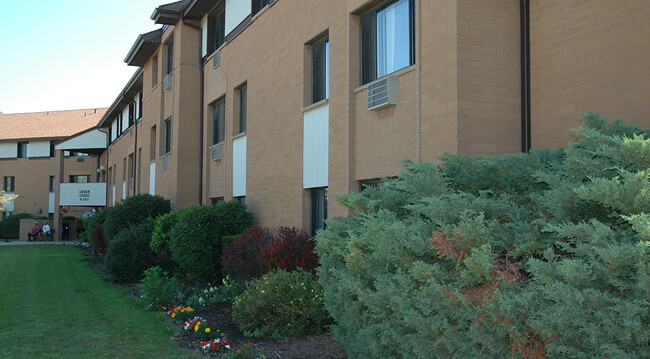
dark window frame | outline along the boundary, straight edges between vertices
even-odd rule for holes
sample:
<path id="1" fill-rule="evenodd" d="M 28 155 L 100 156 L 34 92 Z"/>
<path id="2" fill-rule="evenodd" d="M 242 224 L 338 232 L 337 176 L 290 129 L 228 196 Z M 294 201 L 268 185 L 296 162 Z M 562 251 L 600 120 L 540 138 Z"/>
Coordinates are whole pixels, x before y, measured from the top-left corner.
<path id="1" fill-rule="evenodd" d="M 248 110 L 247 89 L 247 85 L 245 84 L 238 89 L 239 95 L 239 104 L 238 123 L 238 127 L 239 133 L 245 133 L 247 129 L 247 114 Z"/>
<path id="2" fill-rule="evenodd" d="M 166 44 L 167 50 L 167 70 L 166 74 L 169 75 L 173 71 L 174 63 L 174 59 L 173 61 L 174 55 L 174 42 L 173 38 Z"/>
<path id="3" fill-rule="evenodd" d="M 3 190 L 6 192 L 15 192 L 15 176 L 5 176 L 3 182 Z"/>
<path id="4" fill-rule="evenodd" d="M 313 237 L 315 235 L 317 230 L 326 228 L 326 221 L 328 217 L 327 211 L 328 193 L 328 187 L 322 187 L 318 188 L 314 188 L 310 189 L 310 195 L 311 199 L 310 204 L 310 213 L 311 221 L 310 232 Z"/>
<path id="5" fill-rule="evenodd" d="M 377 74 L 377 14 L 401 0 L 390 0 L 383 3 L 360 15 L 361 30 L 360 28 L 360 44 L 361 84 L 364 85 L 378 79 Z M 415 64 L 415 0 L 406 0 L 409 4 L 409 66 Z M 381 77 L 388 75 L 386 74 Z"/>
<path id="6" fill-rule="evenodd" d="M 171 117 L 165 120 L 165 129 L 164 154 L 170 153 L 171 151 L 171 146 L 172 138 L 171 140 L 172 132 L 172 119 Z"/>
<path id="7" fill-rule="evenodd" d="M 312 54 L 312 67 L 311 65 L 312 73 L 311 80 L 312 100 L 312 104 L 329 98 L 329 39 L 327 36 L 318 40 L 311 46 Z"/>
<path id="8" fill-rule="evenodd" d="M 218 6 L 208 15 L 207 44 L 206 54 L 209 55 L 216 51 L 218 49 L 226 42 L 225 23 L 225 7 L 224 3 L 222 3 Z"/>
<path id="9" fill-rule="evenodd" d="M 68 183 L 90 183 L 90 175 L 70 175 L 69 178 L 70 182 Z M 86 179 L 86 181 L 80 181 L 80 180 L 82 177 Z"/>
<path id="10" fill-rule="evenodd" d="M 212 144 L 214 145 L 225 141 L 225 99 L 221 99 L 215 103 L 212 107 L 213 113 L 213 139 Z"/>
<path id="11" fill-rule="evenodd" d="M 257 14 L 262 9 L 272 1 L 269 0 L 251 0 L 251 15 L 253 16 Z"/>
<path id="12" fill-rule="evenodd" d="M 143 94 L 144 93 L 140 92 L 137 101 L 137 116 L 136 116 L 138 120 L 142 118 L 142 110 L 143 98 Z"/>
<path id="13" fill-rule="evenodd" d="M 49 176 L 49 192 L 54 192 L 55 190 L 55 176 Z"/>
<path id="14" fill-rule="evenodd" d="M 28 152 L 29 142 L 22 141 L 17 143 L 17 158 L 27 158 L 28 156 Z"/>

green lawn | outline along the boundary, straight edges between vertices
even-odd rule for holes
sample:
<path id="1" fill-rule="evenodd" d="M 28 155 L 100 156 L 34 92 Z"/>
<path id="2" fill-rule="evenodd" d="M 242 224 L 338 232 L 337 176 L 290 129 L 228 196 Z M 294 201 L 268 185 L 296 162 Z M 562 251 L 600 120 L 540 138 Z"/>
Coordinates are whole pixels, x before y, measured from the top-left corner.
<path id="1" fill-rule="evenodd" d="M 95 271 L 87 267 L 79 250 L 75 248 L 46 245 L 31 246 L 5 246 L 0 248 L 0 358 L 182 358 L 193 357 L 190 352 L 178 348 L 169 340 L 173 333 L 172 325 L 165 321 L 163 314 L 143 310 L 139 308 L 137 299 L 126 296 L 125 290 L 106 281 Z"/>

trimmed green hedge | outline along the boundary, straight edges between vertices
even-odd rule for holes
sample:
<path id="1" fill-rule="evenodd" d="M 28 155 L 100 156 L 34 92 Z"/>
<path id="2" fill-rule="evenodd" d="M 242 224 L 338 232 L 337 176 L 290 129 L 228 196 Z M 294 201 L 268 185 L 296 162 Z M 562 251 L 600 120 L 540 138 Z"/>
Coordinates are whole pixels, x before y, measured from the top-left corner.
<path id="1" fill-rule="evenodd" d="M 154 219 L 160 215 L 171 212 L 171 206 L 170 201 L 158 195 L 154 196 L 149 194 L 140 194 L 128 197 L 111 208 L 106 215 L 103 225 L 104 233 L 109 242 L 114 239 L 120 231 L 133 225 L 141 222 L 148 218 Z"/>
<path id="2" fill-rule="evenodd" d="M 340 197 L 338 201 L 358 215 L 335 219 L 317 237 L 317 252 L 321 258 L 319 281 L 325 290 L 325 305 L 337 324 L 332 327 L 334 337 L 344 345 L 350 358 L 492 358 L 497 357 L 544 358 L 636 358 L 649 357 L 650 241 L 650 132 L 616 122 L 610 123 L 590 112 L 584 128 L 576 130 L 577 141 L 554 153 L 543 151 L 478 159 L 446 154 L 441 165 L 411 162 L 405 170 L 379 188 Z"/>
<path id="3" fill-rule="evenodd" d="M 143 277 L 144 271 L 158 263 L 155 254 L 151 250 L 149 246 L 153 229 L 153 219 L 147 219 L 141 222 L 121 231 L 109 245 L 108 252 L 105 257 L 104 261 L 107 269 L 114 281 L 124 283 L 128 283 L 140 281 Z"/>

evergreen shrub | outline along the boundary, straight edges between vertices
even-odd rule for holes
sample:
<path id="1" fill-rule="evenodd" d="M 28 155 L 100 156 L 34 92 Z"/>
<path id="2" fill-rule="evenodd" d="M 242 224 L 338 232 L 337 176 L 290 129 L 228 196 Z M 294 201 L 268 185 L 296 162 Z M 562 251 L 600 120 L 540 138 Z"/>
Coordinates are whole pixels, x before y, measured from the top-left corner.
<path id="1" fill-rule="evenodd" d="M 4 220 L 0 221 L 0 234 L 6 238 L 19 238 L 20 219 L 32 218 L 32 215 L 25 213 L 15 213 L 17 214 L 12 214 L 6 217 Z"/>
<path id="2" fill-rule="evenodd" d="M 177 220 L 170 233 L 168 245 L 173 259 L 179 266 L 188 279 L 196 283 L 216 283 L 222 280 L 222 268 L 219 259 L 223 250 L 221 239 L 224 235 L 239 234 L 252 224 L 252 214 L 246 211 L 246 206 L 236 201 L 231 201 L 213 206 L 189 206 L 179 212 Z"/>
<path id="3" fill-rule="evenodd" d="M 526 358 L 650 358 L 650 313 L 648 303 L 650 299 L 650 132 L 618 122 L 609 123 L 594 113 L 585 114 L 585 127 L 576 130 L 576 141 L 553 153 L 544 151 L 494 157 L 474 158 L 444 154 L 441 164 L 411 163 L 394 179 L 377 188 L 340 197 L 338 201 L 357 215 L 334 220 L 317 237 L 317 251 L 322 261 L 317 273 L 325 294 L 325 305 L 337 324 L 332 326 L 333 336 L 344 345 L 350 358 L 486 358 L 503 357 Z"/>
<path id="4" fill-rule="evenodd" d="M 292 272 L 281 270 L 271 272 L 259 279 L 248 282 L 243 294 L 235 298 L 232 309 L 233 321 L 246 336 L 265 337 L 270 336 L 276 338 L 287 336 L 297 336 L 322 333 L 331 320 L 323 305 L 323 294 L 322 289 L 309 273 L 299 269 Z"/>
<path id="5" fill-rule="evenodd" d="M 156 257 L 149 247 L 153 230 L 153 219 L 148 219 L 121 231 L 110 244 L 104 262 L 109 273 L 114 281 L 122 283 L 130 283 L 140 281 L 145 270 L 156 265 Z"/>
<path id="6" fill-rule="evenodd" d="M 148 218 L 154 219 L 160 215 L 171 212 L 171 205 L 169 200 L 157 195 L 143 194 L 136 195 L 128 197 L 121 202 L 112 207 L 110 211 L 106 214 L 105 220 L 103 224 L 104 233 L 109 242 L 113 240 L 120 231 L 133 225 L 141 222 Z"/>

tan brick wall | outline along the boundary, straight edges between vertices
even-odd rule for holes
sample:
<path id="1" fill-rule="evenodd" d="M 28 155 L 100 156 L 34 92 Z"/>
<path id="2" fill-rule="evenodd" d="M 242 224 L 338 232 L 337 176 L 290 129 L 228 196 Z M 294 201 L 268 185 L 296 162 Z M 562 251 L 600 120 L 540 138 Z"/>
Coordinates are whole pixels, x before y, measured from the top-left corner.
<path id="1" fill-rule="evenodd" d="M 650 86 L 650 2 L 643 0 L 599 0 L 563 1 L 531 0 L 531 45 L 532 145 L 536 148 L 554 148 L 565 145 L 572 137 L 571 129 L 583 125 L 580 118 L 586 110 L 597 111 L 610 119 L 622 117 L 635 124 L 646 128 L 650 127 L 650 103 L 648 99 Z"/>
<path id="2" fill-rule="evenodd" d="M 37 216 L 47 216 L 49 204 L 49 177 L 56 175 L 56 158 L 22 158 L 18 159 L 0 159 L 0 187 L 5 176 L 15 176 L 15 191 L 20 197 L 15 200 L 13 213 L 28 213 Z M 97 157 L 69 157 L 64 160 L 65 168 L 63 182 L 67 184 L 71 175 L 90 175 L 90 182 L 97 182 Z M 81 217 L 87 207 L 72 208 L 67 215 Z M 84 159 L 79 163 L 77 159 Z M 42 213 L 37 213 L 40 208 Z"/>

